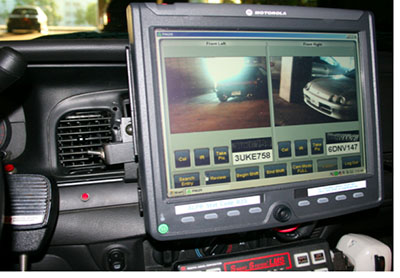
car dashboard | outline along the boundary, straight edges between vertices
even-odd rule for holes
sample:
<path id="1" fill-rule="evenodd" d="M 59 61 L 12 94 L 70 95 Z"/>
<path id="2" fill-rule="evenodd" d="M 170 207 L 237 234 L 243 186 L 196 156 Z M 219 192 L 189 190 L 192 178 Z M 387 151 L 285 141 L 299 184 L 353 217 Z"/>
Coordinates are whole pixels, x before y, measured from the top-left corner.
<path id="1" fill-rule="evenodd" d="M 52 185 L 53 198 L 58 200 L 53 208 L 52 229 L 46 229 L 41 237 L 18 235 L 8 223 L 3 226 L 0 268 L 7 271 L 19 269 L 21 254 L 28 254 L 30 270 L 74 271 L 119 270 L 137 271 L 166 270 L 185 270 L 195 262 L 211 261 L 215 258 L 228 258 L 237 254 L 256 253 L 260 250 L 268 250 L 267 254 L 278 254 L 282 250 L 302 247 L 304 243 L 314 244 L 323 241 L 329 244 L 326 249 L 333 249 L 340 238 L 347 233 L 365 234 L 380 240 L 389 246 L 393 247 L 393 205 L 391 141 L 391 115 L 383 115 L 384 153 L 384 187 L 385 197 L 380 207 L 336 217 L 286 227 L 170 241 L 158 241 L 146 233 L 141 194 L 142 189 L 138 186 L 137 161 L 127 163 L 118 157 L 107 163 L 99 149 L 102 145 L 128 143 L 132 141 L 131 104 L 129 88 L 126 50 L 129 46 L 128 39 L 42 39 L 22 42 L 0 42 L 0 47 L 8 46 L 21 53 L 27 61 L 26 71 L 20 79 L 0 94 L 1 119 L 0 132 L 0 146 L 3 157 L 4 174 L 6 181 L 10 176 L 21 174 L 46 176 Z M 378 52 L 380 86 L 382 111 L 391 105 L 387 100 L 392 94 L 392 53 Z M 39 238 L 41 242 L 38 248 L 24 248 L 24 245 L 33 246 L 32 242 Z M 277 262 L 273 269 L 280 269 Z M 235 264 L 233 270 L 241 264 Z"/>

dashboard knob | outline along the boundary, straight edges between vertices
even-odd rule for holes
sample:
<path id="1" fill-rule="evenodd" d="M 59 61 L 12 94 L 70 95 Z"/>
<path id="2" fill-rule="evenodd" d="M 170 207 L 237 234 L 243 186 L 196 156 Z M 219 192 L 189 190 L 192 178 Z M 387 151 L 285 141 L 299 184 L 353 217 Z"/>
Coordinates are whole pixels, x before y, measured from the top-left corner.
<path id="1" fill-rule="evenodd" d="M 290 209 L 290 208 L 285 205 L 277 205 L 279 206 L 275 207 L 273 214 L 274 218 L 280 222 L 286 222 L 289 220 L 290 220 L 292 213 Z"/>

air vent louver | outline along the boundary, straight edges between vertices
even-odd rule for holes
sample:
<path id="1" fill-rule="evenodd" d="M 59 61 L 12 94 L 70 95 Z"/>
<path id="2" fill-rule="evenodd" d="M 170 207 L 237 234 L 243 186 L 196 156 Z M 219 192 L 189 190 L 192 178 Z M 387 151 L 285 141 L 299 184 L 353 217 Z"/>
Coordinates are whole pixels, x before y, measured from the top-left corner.
<path id="1" fill-rule="evenodd" d="M 57 132 L 58 154 L 59 162 L 67 173 L 71 175 L 76 174 L 87 174 L 101 172 L 106 170 L 106 166 L 99 156 L 88 154 L 88 151 L 98 151 L 101 146 L 106 143 L 112 142 L 112 115 L 110 111 L 106 110 L 92 110 L 90 111 L 81 111 L 67 114 L 60 119 L 57 128 Z"/>

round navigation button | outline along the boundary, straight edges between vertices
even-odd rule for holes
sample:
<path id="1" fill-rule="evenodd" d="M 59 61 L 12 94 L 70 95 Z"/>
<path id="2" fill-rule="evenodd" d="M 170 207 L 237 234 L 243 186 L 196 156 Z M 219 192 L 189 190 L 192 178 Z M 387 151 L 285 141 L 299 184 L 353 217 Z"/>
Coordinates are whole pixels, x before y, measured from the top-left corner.
<path id="1" fill-rule="evenodd" d="M 292 215 L 290 208 L 285 205 L 278 205 L 274 210 L 273 214 L 274 218 L 280 222 L 287 222 L 291 217 L 291 213 Z"/>

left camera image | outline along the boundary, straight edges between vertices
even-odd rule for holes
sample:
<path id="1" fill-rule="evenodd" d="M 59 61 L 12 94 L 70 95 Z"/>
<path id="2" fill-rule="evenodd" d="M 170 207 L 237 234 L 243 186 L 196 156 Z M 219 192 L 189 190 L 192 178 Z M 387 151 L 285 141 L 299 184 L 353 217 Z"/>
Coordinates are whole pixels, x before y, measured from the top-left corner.
<path id="1" fill-rule="evenodd" d="M 265 57 L 174 57 L 165 59 L 166 84 L 168 93 L 168 102 L 171 133 L 181 133 L 249 128 L 270 127 L 267 72 Z"/>

